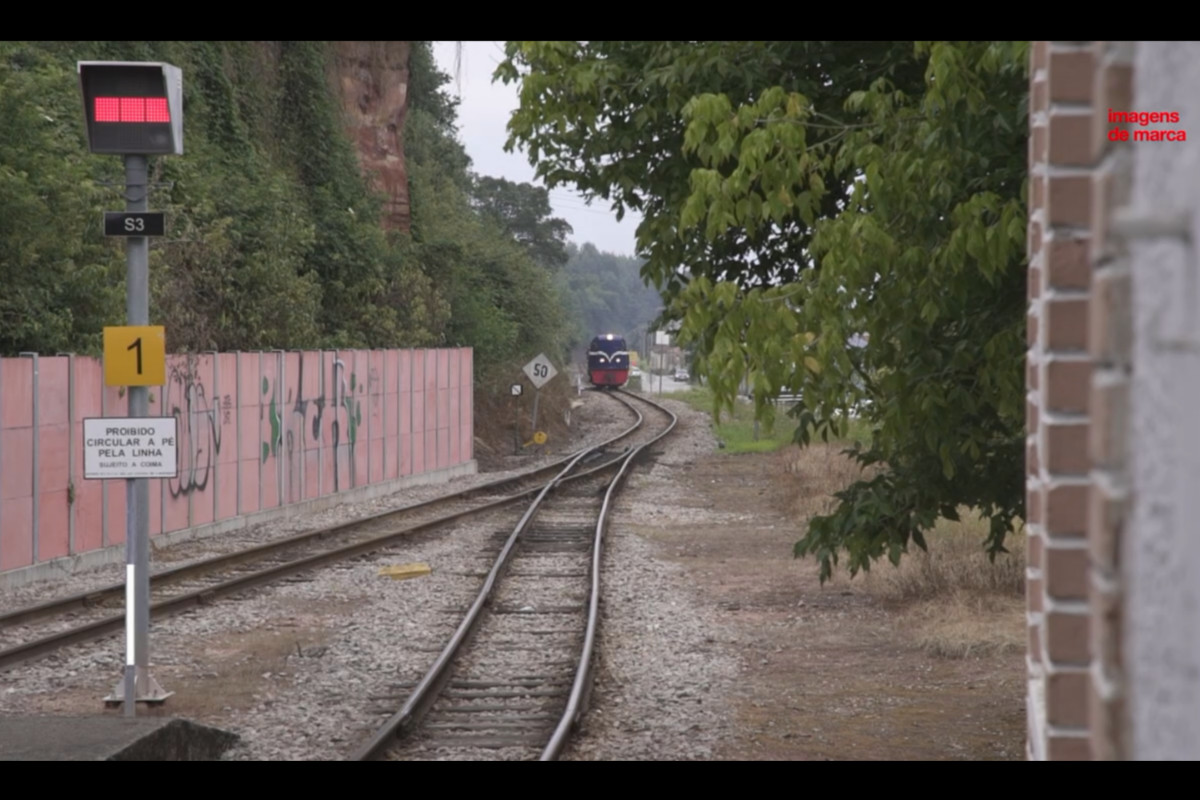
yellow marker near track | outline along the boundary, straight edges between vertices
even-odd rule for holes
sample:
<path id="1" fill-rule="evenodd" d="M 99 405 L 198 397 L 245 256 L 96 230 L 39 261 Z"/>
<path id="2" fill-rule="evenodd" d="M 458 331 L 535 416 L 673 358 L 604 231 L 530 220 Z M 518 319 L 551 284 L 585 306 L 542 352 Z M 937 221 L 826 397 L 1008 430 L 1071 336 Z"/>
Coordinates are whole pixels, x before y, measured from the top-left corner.
<path id="1" fill-rule="evenodd" d="M 426 563 L 412 563 L 410 564 L 389 566 L 381 569 L 379 573 L 382 576 L 387 576 L 397 580 L 403 580 L 431 574 L 431 567 Z"/>

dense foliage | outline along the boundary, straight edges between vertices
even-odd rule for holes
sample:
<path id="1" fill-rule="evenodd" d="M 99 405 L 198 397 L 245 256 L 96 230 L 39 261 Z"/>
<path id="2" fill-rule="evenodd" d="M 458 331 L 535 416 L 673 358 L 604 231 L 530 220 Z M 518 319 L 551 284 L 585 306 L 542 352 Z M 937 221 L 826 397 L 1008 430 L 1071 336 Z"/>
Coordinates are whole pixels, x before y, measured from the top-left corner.
<path id="1" fill-rule="evenodd" d="M 328 42 L 3 42 L 0 50 L 0 355 L 23 351 L 98 353 L 102 326 L 124 324 L 124 242 L 102 236 L 102 213 L 122 208 L 123 167 L 118 158 L 87 152 L 76 60 L 168 61 L 184 73 L 185 154 L 151 159 L 150 207 L 167 212 L 167 236 L 151 240 L 151 321 L 165 323 L 170 351 L 458 345 L 475 347 L 481 377 L 541 352 L 562 359 L 575 326 L 566 316 L 556 274 L 566 262 L 565 221 L 552 219 L 544 191 L 476 175 L 455 131 L 456 103 L 443 89 L 450 77 L 437 70 L 429 43 L 412 43 L 404 140 L 412 207 L 412 234 L 385 234 L 380 224 L 381 199 L 371 193 L 343 124 Z"/>
<path id="2" fill-rule="evenodd" d="M 852 575 L 886 554 L 894 564 L 942 516 L 955 519 L 959 505 L 976 507 L 992 521 L 986 544 L 994 557 L 1023 506 L 1024 229 L 1027 110 L 1026 42 L 511 42 L 496 78 L 521 83 L 521 105 L 510 121 L 510 147 L 521 143 L 550 187 L 565 184 L 644 214 L 638 245 L 647 259 L 644 275 L 663 289 L 686 339 L 697 344 L 696 370 L 709 379 L 721 409 L 731 407 L 738 385 L 748 374 L 760 417 L 771 419 L 770 397 L 785 387 L 802 393 L 796 437 L 802 444 L 843 427 L 850 407 L 859 406 L 874 431 L 872 443 L 856 455 L 876 473 L 846 489 L 835 512 L 812 519 L 795 553 L 819 558 L 824 581 L 844 551 Z M 849 346 L 860 335 L 866 347 Z"/>

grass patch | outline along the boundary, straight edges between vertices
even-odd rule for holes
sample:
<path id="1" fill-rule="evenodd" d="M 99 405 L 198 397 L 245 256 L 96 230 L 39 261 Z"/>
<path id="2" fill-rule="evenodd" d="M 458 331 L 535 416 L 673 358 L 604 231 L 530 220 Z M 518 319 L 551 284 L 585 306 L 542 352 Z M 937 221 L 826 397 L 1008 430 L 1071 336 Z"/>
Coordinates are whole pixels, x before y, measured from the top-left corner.
<path id="1" fill-rule="evenodd" d="M 774 424 L 769 431 L 764 422 L 756 427 L 754 421 L 754 405 L 740 396 L 736 401 L 732 416 L 726 411 L 722 413 L 722 421 L 714 426 L 714 430 L 729 452 L 774 452 L 792 444 L 796 423 L 787 413 L 787 407 L 777 407 Z M 706 386 L 694 386 L 687 390 L 667 393 L 662 396 L 683 402 L 701 412 L 711 415 L 714 404 L 712 391 Z M 840 438 L 829 443 L 843 446 L 855 442 L 868 446 L 871 440 L 871 429 L 867 421 L 859 418 L 850 418 L 847 432 Z"/>
<path id="2" fill-rule="evenodd" d="M 930 655 L 953 658 L 1023 652 L 1026 642 L 1025 597 L 1026 537 L 1020 524 L 1005 542 L 1010 552 L 990 561 L 983 547 L 988 524 L 969 509 L 960 509 L 960 521 L 940 520 L 934 530 L 925 535 L 930 551 L 922 551 L 913 544 L 897 568 L 885 560 L 875 563 L 872 570 L 852 579 L 843 571 L 835 572 L 832 584 L 835 588 L 865 591 L 889 608 L 917 645 Z M 778 490 L 788 497 L 788 511 L 803 531 L 812 517 L 833 512 L 838 502 L 831 495 L 865 475 L 857 464 L 839 452 L 842 446 L 830 443 L 781 451 L 777 478 Z"/>
<path id="3" fill-rule="evenodd" d="M 999 597 L 1005 596 L 1023 598 L 1025 590 L 1025 537 L 1023 533 L 1010 534 L 1005 543 L 1011 553 L 998 555 L 994 563 L 989 560 L 982 546 L 987 530 L 987 522 L 963 508 L 961 521 L 940 520 L 934 530 L 926 537 L 930 552 L 924 552 L 913 545 L 899 567 L 871 573 L 879 582 L 879 594 L 897 602 L 928 600 L 963 594 L 976 598 Z"/>
<path id="4" fill-rule="evenodd" d="M 912 547 L 897 568 L 885 563 L 864 577 L 865 589 L 897 609 L 917 644 L 928 654 L 959 659 L 975 655 L 999 655 L 1023 652 L 1026 645 L 1025 598 L 1026 537 L 1023 531 L 1008 534 L 1006 545 L 1010 552 L 990 561 L 983 548 L 988 523 L 966 509 L 960 509 L 961 521 L 941 520 L 927 537 L 928 553 Z"/>
<path id="5" fill-rule="evenodd" d="M 727 451 L 733 453 L 762 452 L 774 452 L 790 444 L 796 424 L 781 410 L 777 412 L 773 427 L 770 431 L 765 424 L 754 425 L 754 406 L 739 397 L 735 402 L 732 416 L 728 411 L 723 411 L 721 423 L 714 423 L 714 432 L 724 444 Z M 707 387 L 693 387 L 685 391 L 664 394 L 663 396 L 683 402 L 697 410 L 711 415 L 714 405 L 712 391 Z"/>

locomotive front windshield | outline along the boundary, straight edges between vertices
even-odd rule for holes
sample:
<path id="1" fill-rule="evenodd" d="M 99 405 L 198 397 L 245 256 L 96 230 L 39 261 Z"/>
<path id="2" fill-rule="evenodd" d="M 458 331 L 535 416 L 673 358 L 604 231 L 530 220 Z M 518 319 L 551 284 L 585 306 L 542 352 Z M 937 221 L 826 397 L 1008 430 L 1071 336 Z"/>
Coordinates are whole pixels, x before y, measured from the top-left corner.
<path id="1" fill-rule="evenodd" d="M 589 363 L 596 366 L 623 367 L 629 367 L 629 356 L 624 338 L 615 337 L 597 337 L 591 342 L 588 355 Z"/>

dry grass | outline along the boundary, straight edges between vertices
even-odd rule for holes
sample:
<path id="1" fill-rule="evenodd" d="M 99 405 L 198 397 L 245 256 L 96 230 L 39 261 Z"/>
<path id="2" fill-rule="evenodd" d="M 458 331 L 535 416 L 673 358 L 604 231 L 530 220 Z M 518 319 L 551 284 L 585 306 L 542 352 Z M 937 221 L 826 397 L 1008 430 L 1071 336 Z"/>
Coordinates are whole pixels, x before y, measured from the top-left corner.
<path id="1" fill-rule="evenodd" d="M 934 531 L 926 535 L 929 552 L 923 552 L 914 545 L 896 568 L 886 561 L 875 564 L 874 570 L 851 579 L 843 572 L 834 575 L 834 587 L 865 590 L 898 615 L 898 619 L 919 646 L 929 654 L 952 658 L 1020 652 L 1025 646 L 1024 606 L 1026 551 L 1022 524 L 1005 541 L 1009 554 L 998 554 L 993 563 L 982 548 L 988 525 L 970 510 L 960 509 L 960 521 L 940 520 Z M 789 448 L 781 452 L 780 484 L 789 500 L 788 512 L 803 528 L 811 517 L 832 511 L 838 502 L 831 495 L 864 475 L 859 466 L 840 453 L 841 445 L 820 445 L 805 449 Z"/>

